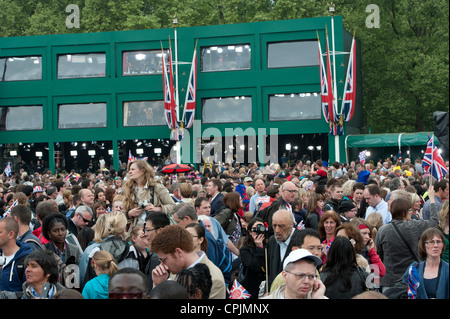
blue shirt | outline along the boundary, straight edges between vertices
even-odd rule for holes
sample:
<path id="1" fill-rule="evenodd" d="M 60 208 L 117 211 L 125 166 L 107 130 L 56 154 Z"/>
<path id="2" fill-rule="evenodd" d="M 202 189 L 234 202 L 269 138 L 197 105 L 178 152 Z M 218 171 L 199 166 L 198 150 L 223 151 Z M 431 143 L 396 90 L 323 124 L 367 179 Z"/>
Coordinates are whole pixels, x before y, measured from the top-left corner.
<path id="1" fill-rule="evenodd" d="M 92 279 L 87 282 L 83 289 L 82 294 L 85 299 L 108 299 L 108 287 L 110 276 L 107 274 L 100 274 L 100 275 Z"/>
<path id="2" fill-rule="evenodd" d="M 392 219 L 392 215 L 391 214 L 388 210 L 388 204 L 383 200 L 381 200 L 379 204 L 375 207 L 369 206 L 366 211 L 365 220 L 371 213 L 375 212 L 380 213 L 382 216 L 383 222 L 384 224 L 388 224 Z"/>

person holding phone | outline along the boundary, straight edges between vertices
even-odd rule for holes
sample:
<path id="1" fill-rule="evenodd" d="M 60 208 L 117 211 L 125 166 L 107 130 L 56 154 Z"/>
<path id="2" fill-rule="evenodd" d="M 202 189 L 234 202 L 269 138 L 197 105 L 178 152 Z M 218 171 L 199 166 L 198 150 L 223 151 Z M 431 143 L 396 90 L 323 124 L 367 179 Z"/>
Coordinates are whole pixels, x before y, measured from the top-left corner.
<path id="1" fill-rule="evenodd" d="M 368 260 L 370 267 L 373 272 L 381 277 L 385 276 L 386 269 L 383 263 L 376 250 L 375 244 L 373 238 L 373 227 L 365 220 L 359 218 L 351 222 L 358 227 L 361 234 L 364 240 L 364 244 L 365 246 L 364 250 L 361 254 Z"/>

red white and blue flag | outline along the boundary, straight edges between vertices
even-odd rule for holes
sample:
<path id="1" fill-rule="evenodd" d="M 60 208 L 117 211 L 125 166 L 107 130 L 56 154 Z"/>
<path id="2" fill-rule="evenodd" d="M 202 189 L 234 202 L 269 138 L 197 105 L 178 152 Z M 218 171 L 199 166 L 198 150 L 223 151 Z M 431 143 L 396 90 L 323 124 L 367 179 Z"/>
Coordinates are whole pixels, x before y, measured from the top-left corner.
<path id="1" fill-rule="evenodd" d="M 12 176 L 11 175 L 11 166 L 10 162 L 8 162 L 4 170 L 4 174 L 8 177 Z"/>
<path id="2" fill-rule="evenodd" d="M 235 280 L 231 289 L 229 292 L 229 299 L 247 299 L 251 296 L 240 283 L 236 280 Z"/>
<path id="3" fill-rule="evenodd" d="M 327 66 L 326 68 L 323 62 L 322 53 L 320 42 L 318 38 L 319 59 L 320 75 L 321 91 L 322 107 L 322 111 L 326 122 L 329 123 L 334 121 L 333 94 L 332 91 L 330 63 L 328 49 L 328 37 L 327 39 Z"/>
<path id="4" fill-rule="evenodd" d="M 341 112 L 344 121 L 347 122 L 351 120 L 353 116 L 355 106 L 356 96 L 355 94 L 356 90 L 355 62 L 356 58 L 355 38 L 353 37 L 350 53 L 350 56 L 348 64 L 348 68 L 345 83 Z"/>
<path id="5" fill-rule="evenodd" d="M 164 93 L 164 109 L 165 119 L 167 124 L 170 129 L 174 129 L 178 127 L 178 124 L 176 110 L 176 104 L 174 94 L 172 60 L 171 55 L 172 57 L 171 49 L 169 49 L 168 57 L 169 63 L 168 67 L 165 61 L 165 54 L 163 50 L 162 57 L 163 73 L 164 87 L 163 85 Z"/>
<path id="6" fill-rule="evenodd" d="M 184 127 L 189 128 L 193 126 L 195 116 L 196 98 L 197 76 L 197 53 L 196 48 L 194 51 L 191 68 L 186 96 L 184 114 L 183 118 L 184 122 Z"/>
<path id="7" fill-rule="evenodd" d="M 12 208 L 18 205 L 18 199 L 16 199 L 13 203 L 6 211 L 3 215 L 3 218 L 9 217 L 11 212 Z"/>
<path id="8" fill-rule="evenodd" d="M 136 159 L 132 154 L 130 149 L 128 157 L 128 162 L 134 161 Z"/>
<path id="9" fill-rule="evenodd" d="M 427 145 L 422 164 L 426 173 L 428 173 L 435 177 L 438 181 L 442 180 L 448 173 L 445 163 L 438 150 L 438 149 L 434 143 L 434 134 L 428 140 Z"/>

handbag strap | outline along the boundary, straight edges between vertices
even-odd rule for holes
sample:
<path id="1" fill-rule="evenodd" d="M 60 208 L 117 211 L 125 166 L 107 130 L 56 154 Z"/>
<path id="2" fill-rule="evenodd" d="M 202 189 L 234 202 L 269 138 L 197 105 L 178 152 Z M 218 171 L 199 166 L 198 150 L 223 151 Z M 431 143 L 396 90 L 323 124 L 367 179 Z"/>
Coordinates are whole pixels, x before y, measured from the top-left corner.
<path id="1" fill-rule="evenodd" d="M 404 243 L 407 247 L 411 254 L 414 258 L 415 261 L 418 261 L 418 259 L 408 243 L 405 239 L 400 231 L 394 221 L 392 221 L 392 224 L 394 228 L 403 241 Z"/>

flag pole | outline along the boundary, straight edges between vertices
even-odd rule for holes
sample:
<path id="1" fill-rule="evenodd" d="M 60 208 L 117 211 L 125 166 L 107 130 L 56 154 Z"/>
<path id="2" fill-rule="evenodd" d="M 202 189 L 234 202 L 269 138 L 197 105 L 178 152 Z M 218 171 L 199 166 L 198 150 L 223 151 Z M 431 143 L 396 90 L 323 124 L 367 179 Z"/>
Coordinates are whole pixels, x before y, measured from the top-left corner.
<path id="1" fill-rule="evenodd" d="M 331 17 L 332 39 L 333 61 L 333 76 L 334 80 L 333 91 L 334 91 L 333 98 L 333 107 L 335 111 L 336 116 L 340 116 L 337 107 L 337 90 L 336 75 L 335 48 L 334 24 L 334 18 L 335 6 L 332 1 L 329 7 L 329 12 L 331 13 Z M 334 137 L 335 147 L 335 161 L 340 162 L 339 135 L 336 134 Z M 335 124 L 334 122 L 333 125 Z"/>
<path id="2" fill-rule="evenodd" d="M 430 187 L 432 184 L 433 171 L 434 163 L 434 134 L 432 134 L 431 157 L 430 174 Z"/>
<path id="3" fill-rule="evenodd" d="M 177 27 L 178 21 L 176 16 L 175 14 L 173 21 L 174 29 L 175 53 L 176 83 L 175 95 L 176 107 L 176 112 L 177 122 L 179 118 L 179 100 L 178 81 L 179 77 L 178 76 L 178 57 L 177 36 Z M 177 139 L 176 144 L 176 164 L 180 164 L 181 162 L 181 144 L 179 140 L 180 139 Z M 176 130 L 175 134 L 178 134 L 178 131 Z"/>

